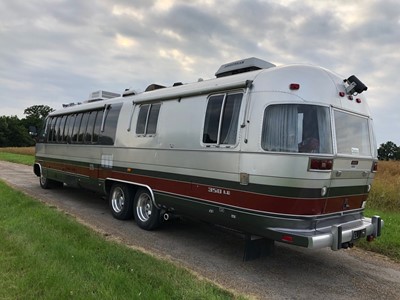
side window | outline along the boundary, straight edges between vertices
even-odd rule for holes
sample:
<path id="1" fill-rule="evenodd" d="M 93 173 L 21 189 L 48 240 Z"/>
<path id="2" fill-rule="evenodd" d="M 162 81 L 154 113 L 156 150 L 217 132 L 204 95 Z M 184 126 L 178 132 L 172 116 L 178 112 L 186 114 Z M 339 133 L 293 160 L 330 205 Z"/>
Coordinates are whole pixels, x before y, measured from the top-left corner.
<path id="1" fill-rule="evenodd" d="M 50 122 L 50 130 L 48 132 L 48 142 L 52 142 L 54 141 L 55 131 L 55 127 L 57 119 L 57 117 L 53 117 Z"/>
<path id="2" fill-rule="evenodd" d="M 279 105 L 271 105 L 266 108 L 264 112 L 264 117 L 262 130 L 261 147 L 267 151 L 305 153 L 332 153 L 332 140 L 329 108 L 320 106 L 310 105 L 283 104 Z"/>
<path id="3" fill-rule="evenodd" d="M 352 155 L 371 156 L 371 146 L 369 126 L 367 118 L 359 116 L 336 110 L 334 111 L 335 129 L 336 134 L 337 150 L 338 154 Z"/>
<path id="4" fill-rule="evenodd" d="M 80 127 L 78 137 L 78 143 L 83 143 L 86 132 L 87 126 L 88 121 L 90 112 L 85 112 L 87 113 L 84 113 L 82 118 Z"/>
<path id="5" fill-rule="evenodd" d="M 58 133 L 60 129 L 60 124 L 62 117 L 60 116 L 61 117 L 57 117 L 57 118 L 54 129 L 53 136 L 53 142 L 57 142 L 58 137 Z"/>
<path id="6" fill-rule="evenodd" d="M 93 130 L 92 143 L 98 143 L 100 134 L 102 121 L 102 117 L 104 112 L 102 111 L 98 111 L 96 117 L 95 116 L 94 126 Z"/>
<path id="7" fill-rule="evenodd" d="M 209 98 L 204 125 L 203 134 L 203 143 L 207 144 L 226 145 L 234 145 L 236 142 L 240 109 L 243 93 L 237 93 L 235 94 L 228 94 L 212 96 Z"/>
<path id="8" fill-rule="evenodd" d="M 74 114 L 70 114 L 67 119 L 64 131 L 64 141 L 68 143 L 71 143 L 72 132 L 75 119 L 76 115 Z"/>
<path id="9" fill-rule="evenodd" d="M 64 142 L 63 135 L 66 121 L 67 117 L 67 115 L 63 115 L 65 116 L 62 116 L 60 123 L 60 125 L 58 129 L 57 136 L 57 142 L 60 143 Z"/>
<path id="10" fill-rule="evenodd" d="M 97 114 L 97 111 L 93 111 L 91 112 L 90 113 L 89 118 L 88 120 L 86 133 L 84 139 L 84 143 L 92 143 L 92 139 L 93 133 L 94 128 Z"/>
<path id="11" fill-rule="evenodd" d="M 49 130 L 49 126 L 50 122 L 51 119 L 47 117 L 43 122 L 42 127 L 39 133 L 38 137 L 38 141 L 39 143 L 43 143 L 46 142 L 46 134 L 47 134 Z"/>
<path id="12" fill-rule="evenodd" d="M 81 122 L 83 115 L 83 113 L 78 113 L 75 119 L 71 136 L 71 141 L 72 143 L 76 143 L 78 139 L 78 135 Z"/>
<path id="13" fill-rule="evenodd" d="M 141 105 L 139 113 L 136 128 L 136 134 L 145 135 L 152 135 L 156 133 L 157 126 L 159 113 L 161 105 L 161 103 L 156 103 L 158 104 L 151 104 Z"/>
<path id="14" fill-rule="evenodd" d="M 141 105 L 139 113 L 136 128 L 136 134 L 145 134 L 146 124 L 150 105 Z"/>
<path id="15" fill-rule="evenodd" d="M 203 143 L 209 143 L 218 144 L 218 137 L 219 125 L 221 113 L 222 106 L 224 98 L 224 95 L 217 96 L 209 97 L 209 101 L 207 107 L 204 127 L 203 134 Z"/>
<path id="16" fill-rule="evenodd" d="M 118 104 L 113 104 L 108 106 L 105 112 L 106 113 L 104 121 L 104 129 L 99 139 L 99 143 L 105 145 L 112 145 L 114 144 L 117 127 L 119 114 L 122 106 L 122 103 Z"/>

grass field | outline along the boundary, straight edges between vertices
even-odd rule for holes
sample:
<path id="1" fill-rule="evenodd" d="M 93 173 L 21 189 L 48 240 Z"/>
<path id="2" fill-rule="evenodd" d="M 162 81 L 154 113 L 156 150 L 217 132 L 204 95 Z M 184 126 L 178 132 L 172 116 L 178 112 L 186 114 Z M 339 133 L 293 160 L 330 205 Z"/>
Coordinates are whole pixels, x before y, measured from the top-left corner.
<path id="1" fill-rule="evenodd" d="M 0 181 L 0 192 L 1 196 L 0 216 L 0 299 L 140 299 L 230 299 L 238 297 L 204 280 L 199 279 L 187 271 L 170 263 L 139 252 L 114 242 L 107 241 L 100 235 L 81 225 L 72 218 L 25 195 L 12 189 Z"/>
<path id="2" fill-rule="evenodd" d="M 17 154 L 34 156 L 35 152 L 35 147 L 2 147 L 4 148 L 0 148 L 0 152 L 12 153 Z"/>
<path id="3" fill-rule="evenodd" d="M 400 161 L 380 161 L 378 164 L 378 172 L 373 184 L 368 200 L 367 208 L 391 212 L 400 212 Z"/>
<path id="4" fill-rule="evenodd" d="M 35 148 L 33 147 L 20 147 L 22 148 L 14 147 L 11 147 L 7 148 L 0 148 L 0 160 L 2 160 L 29 165 L 33 165 L 34 161 Z"/>

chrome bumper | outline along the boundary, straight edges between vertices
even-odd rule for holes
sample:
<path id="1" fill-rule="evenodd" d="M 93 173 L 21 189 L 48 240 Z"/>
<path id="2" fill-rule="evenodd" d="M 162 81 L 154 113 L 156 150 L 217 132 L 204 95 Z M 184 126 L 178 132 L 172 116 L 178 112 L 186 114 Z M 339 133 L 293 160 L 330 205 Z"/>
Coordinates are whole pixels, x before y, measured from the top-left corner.
<path id="1" fill-rule="evenodd" d="M 310 230 L 293 230 L 282 228 L 268 228 L 270 232 L 274 232 L 275 240 L 287 243 L 314 249 L 329 247 L 334 251 L 344 248 L 351 247 L 354 242 L 362 238 L 367 238 L 367 240 L 371 240 L 381 235 L 381 230 L 384 224 L 383 220 L 378 215 L 371 218 L 364 218 L 341 224 L 338 224 L 327 227 Z"/>

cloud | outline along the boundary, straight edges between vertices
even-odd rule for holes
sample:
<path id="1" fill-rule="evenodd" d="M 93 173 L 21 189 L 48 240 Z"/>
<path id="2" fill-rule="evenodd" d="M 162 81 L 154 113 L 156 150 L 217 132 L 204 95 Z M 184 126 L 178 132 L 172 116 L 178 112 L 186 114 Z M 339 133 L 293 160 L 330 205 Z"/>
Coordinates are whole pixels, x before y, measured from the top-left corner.
<path id="1" fill-rule="evenodd" d="M 400 127 L 399 120 L 400 104 L 395 87 L 400 86 L 400 78 L 397 74 L 400 67 L 400 3 L 396 0 L 347 1 L 289 0 L 233 0 L 224 2 L 208 0 L 177 1 L 119 0 L 89 1 L 67 0 L 0 1 L 0 100 L 2 104 L 1 114 L 17 114 L 21 117 L 25 107 L 37 104 L 46 104 L 58 109 L 62 103 L 84 100 L 92 91 L 102 89 L 119 92 L 129 87 L 143 91 L 150 82 L 169 85 L 177 81 L 192 82 L 201 77 L 210 79 L 221 64 L 241 58 L 255 56 L 277 64 L 305 63 L 323 66 L 347 77 L 354 74 L 369 86 L 367 93 L 377 132 L 378 142 L 385 142 L 388 138 L 400 145 Z"/>

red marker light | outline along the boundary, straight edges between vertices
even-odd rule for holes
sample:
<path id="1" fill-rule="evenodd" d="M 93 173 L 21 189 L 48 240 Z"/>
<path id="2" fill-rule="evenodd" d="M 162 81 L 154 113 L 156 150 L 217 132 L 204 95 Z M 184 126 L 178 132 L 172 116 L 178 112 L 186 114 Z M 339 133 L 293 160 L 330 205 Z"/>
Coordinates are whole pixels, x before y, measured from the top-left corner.
<path id="1" fill-rule="evenodd" d="M 300 84 L 295 83 L 291 83 L 289 87 L 291 91 L 292 90 L 299 90 L 300 86 Z"/>
<path id="2" fill-rule="evenodd" d="M 309 171 L 310 170 L 332 170 L 333 162 L 333 160 L 329 159 L 310 159 Z"/>
<path id="3" fill-rule="evenodd" d="M 378 162 L 374 161 L 376 162 L 373 162 L 372 168 L 372 172 L 377 172 L 378 170 Z"/>
<path id="4" fill-rule="evenodd" d="M 284 235 L 281 239 L 281 241 L 291 243 L 293 243 L 293 237 L 288 235 Z"/>
<path id="5" fill-rule="evenodd" d="M 345 95 L 345 92 L 341 91 L 340 93 L 339 91 L 339 96 L 342 97 L 346 96 Z"/>
<path id="6" fill-rule="evenodd" d="M 351 95 L 349 95 L 348 98 L 349 100 L 353 100 L 353 96 Z"/>
<path id="7" fill-rule="evenodd" d="M 357 98 L 356 101 L 357 103 L 361 103 L 361 99 L 359 98 Z"/>

